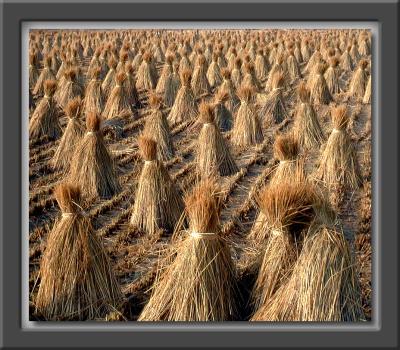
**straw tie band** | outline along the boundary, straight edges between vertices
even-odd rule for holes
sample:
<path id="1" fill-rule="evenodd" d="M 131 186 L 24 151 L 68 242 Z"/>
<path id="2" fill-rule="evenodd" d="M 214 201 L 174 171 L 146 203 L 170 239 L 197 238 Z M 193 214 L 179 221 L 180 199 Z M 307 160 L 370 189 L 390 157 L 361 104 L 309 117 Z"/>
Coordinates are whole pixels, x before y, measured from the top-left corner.
<path id="1" fill-rule="evenodd" d="M 341 131 L 338 129 L 334 128 L 332 131 L 332 133 L 338 133 Z"/>
<path id="2" fill-rule="evenodd" d="M 89 131 L 85 134 L 88 135 L 93 135 L 96 133 L 92 131 Z"/>
<path id="3" fill-rule="evenodd" d="M 83 216 L 84 216 L 88 215 L 83 211 L 79 211 L 74 213 L 72 212 L 66 212 L 62 213 L 62 219 L 73 217 L 75 215 L 79 214 Z"/>
<path id="4" fill-rule="evenodd" d="M 190 234 L 190 235 L 192 238 L 201 239 L 214 239 L 218 236 L 216 235 L 218 234 L 209 232 L 210 233 L 202 232 L 196 232 L 192 231 Z"/>
<path id="5" fill-rule="evenodd" d="M 274 236 L 278 236 L 282 235 L 282 231 L 280 230 L 275 229 L 271 230 L 271 235 Z"/>

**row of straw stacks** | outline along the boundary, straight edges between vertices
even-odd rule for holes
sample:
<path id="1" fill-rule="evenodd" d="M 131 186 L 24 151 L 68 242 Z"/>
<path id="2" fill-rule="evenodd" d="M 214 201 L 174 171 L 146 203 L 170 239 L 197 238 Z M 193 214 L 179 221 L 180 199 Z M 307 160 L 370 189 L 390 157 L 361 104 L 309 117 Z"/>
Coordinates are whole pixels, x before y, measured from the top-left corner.
<path id="1" fill-rule="evenodd" d="M 109 319 L 113 313 L 123 313 L 130 301 L 122 291 L 101 237 L 97 235 L 88 212 L 102 200 L 112 199 L 126 188 L 112 146 L 122 144 L 130 124 L 142 121 L 142 126 L 132 139 L 131 149 L 137 153 L 137 183 L 130 209 L 129 226 L 149 236 L 157 235 L 161 229 L 169 239 L 168 249 L 160 252 L 149 298 L 141 308 L 138 321 L 309 321 L 358 322 L 366 319 L 361 302 L 361 288 L 351 240 L 344 233 L 340 217 L 340 206 L 346 199 L 343 193 L 357 193 L 363 183 L 354 134 L 354 107 L 369 108 L 371 101 L 371 34 L 362 30 L 124 30 L 101 31 L 34 31 L 30 33 L 29 52 L 29 141 L 39 143 L 53 142 L 55 150 L 48 162 L 48 167 L 61 176 L 53 191 L 61 212 L 48 235 L 40 266 L 38 287 L 34 294 L 35 313 L 47 320 L 80 320 Z M 257 212 L 251 230 L 243 233 L 244 259 L 234 254 L 233 237 L 222 229 L 221 212 L 224 208 L 224 183 L 242 171 L 242 154 L 267 145 L 272 139 L 273 167 L 264 186 L 257 190 L 252 204 Z M 173 133 L 180 128 L 189 136 L 196 182 L 184 190 L 170 172 L 167 163 L 175 159 L 180 150 Z M 250 278 L 247 298 L 242 285 L 243 274 Z"/>

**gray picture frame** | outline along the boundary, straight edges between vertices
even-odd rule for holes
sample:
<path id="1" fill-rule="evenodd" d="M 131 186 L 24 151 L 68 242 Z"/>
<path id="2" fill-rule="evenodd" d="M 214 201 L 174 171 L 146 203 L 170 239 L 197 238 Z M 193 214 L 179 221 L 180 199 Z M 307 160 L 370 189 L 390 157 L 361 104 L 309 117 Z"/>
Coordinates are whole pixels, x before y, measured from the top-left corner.
<path id="1" fill-rule="evenodd" d="M 1 29 L 0 104 L 1 108 L 0 135 L 0 258 L 0 347 L 5 349 L 50 348 L 198 348 L 223 347 L 232 349 L 243 348 L 332 348 L 353 347 L 377 349 L 398 347 L 398 236 L 398 81 L 398 40 L 399 1 L 341 1 L 295 0 L 255 1 L 140 1 L 26 1 L 5 1 L 1 5 Z M 372 180 L 373 214 L 373 321 L 365 324 L 257 324 L 242 322 L 212 324 L 198 323 L 160 323 L 139 325 L 133 322 L 127 324 L 84 322 L 55 323 L 26 327 L 22 319 L 23 301 L 23 264 L 22 254 L 25 237 L 23 233 L 23 211 L 25 196 L 22 188 L 24 168 L 28 166 L 23 160 L 23 111 L 21 107 L 22 96 L 21 43 L 23 23 L 37 21 L 154 21 L 217 22 L 222 21 L 245 22 L 296 22 L 305 21 L 358 23 L 366 21 L 376 23 L 379 30 L 379 59 L 373 67 L 376 80 L 373 103 L 377 103 L 373 113 L 373 176 Z"/>

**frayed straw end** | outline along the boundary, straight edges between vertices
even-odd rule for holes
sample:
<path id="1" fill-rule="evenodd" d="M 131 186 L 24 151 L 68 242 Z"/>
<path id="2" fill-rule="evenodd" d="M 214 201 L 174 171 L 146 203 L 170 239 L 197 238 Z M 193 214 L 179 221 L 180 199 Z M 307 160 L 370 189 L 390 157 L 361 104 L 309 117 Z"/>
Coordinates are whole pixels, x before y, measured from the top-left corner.
<path id="1" fill-rule="evenodd" d="M 138 137 L 138 145 L 142 156 L 145 161 L 151 161 L 156 160 L 157 154 L 157 142 L 152 139 L 142 135 Z"/>
<path id="2" fill-rule="evenodd" d="M 80 204 L 81 200 L 81 193 L 79 187 L 71 184 L 66 183 L 62 183 L 56 187 L 54 191 L 57 202 L 60 208 L 63 213 L 75 213 L 81 210 Z"/>

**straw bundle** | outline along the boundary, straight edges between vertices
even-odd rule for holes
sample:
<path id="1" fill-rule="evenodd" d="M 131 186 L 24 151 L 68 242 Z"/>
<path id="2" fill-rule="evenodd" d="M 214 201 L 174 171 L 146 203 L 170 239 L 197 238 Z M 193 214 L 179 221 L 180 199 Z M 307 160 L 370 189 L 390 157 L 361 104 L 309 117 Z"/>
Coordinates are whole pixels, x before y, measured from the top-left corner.
<path id="1" fill-rule="evenodd" d="M 303 41 L 302 40 L 301 51 L 301 52 L 303 59 L 304 62 L 308 62 L 311 56 L 311 51 L 310 49 L 308 40 L 307 39 Z"/>
<path id="2" fill-rule="evenodd" d="M 99 79 L 103 78 L 101 76 L 102 70 L 101 63 L 99 58 L 100 54 L 100 49 L 96 49 L 92 58 L 89 64 L 86 75 L 87 80 L 89 80 L 95 78 L 96 75 L 97 77 L 97 72 L 95 75 L 95 73 L 98 69 L 100 72 L 98 73 L 98 79 Z"/>
<path id="3" fill-rule="evenodd" d="M 366 67 L 368 66 L 368 61 L 365 60 L 361 60 L 357 69 L 354 73 L 349 86 L 349 95 L 354 97 L 355 98 L 359 101 L 360 101 L 364 98 L 367 83 L 368 75 L 366 71 Z"/>
<path id="4" fill-rule="evenodd" d="M 221 74 L 223 78 L 223 79 L 222 83 L 218 89 L 216 95 L 220 97 L 219 98 L 227 94 L 227 97 L 224 103 L 226 107 L 232 114 L 235 113 L 240 103 L 240 101 L 237 95 L 236 96 L 235 88 L 232 82 L 231 77 L 231 72 L 226 68 L 225 68 L 221 70 Z"/>
<path id="5" fill-rule="evenodd" d="M 192 70 L 192 66 L 190 61 L 188 57 L 186 52 L 184 52 L 179 62 L 179 72 L 183 72 L 185 70 Z"/>
<path id="6" fill-rule="evenodd" d="M 361 58 L 357 45 L 358 47 L 356 40 L 354 40 L 349 52 L 351 57 L 353 61 L 353 62 L 357 63 L 360 59 Z"/>
<path id="7" fill-rule="evenodd" d="M 264 216 L 267 231 L 262 233 L 266 240 L 265 247 L 259 257 L 259 268 L 258 275 L 252 294 L 252 298 L 257 308 L 268 302 L 280 286 L 284 284 L 290 276 L 295 263 L 300 252 L 302 243 L 304 238 L 304 231 L 311 223 L 315 216 L 314 208 L 315 196 L 309 184 L 305 182 L 292 182 L 284 180 L 278 184 L 273 184 L 268 186 L 262 190 L 258 197 L 258 204 Z"/>
<path id="8" fill-rule="evenodd" d="M 73 158 L 75 150 L 83 135 L 84 131 L 79 119 L 81 116 L 82 108 L 82 104 L 81 99 L 78 97 L 68 102 L 65 112 L 68 119 L 68 122 L 62 137 L 55 153 L 51 160 L 51 164 L 54 169 L 60 170 L 64 170 L 65 174 L 69 171 L 69 167 Z"/>
<path id="9" fill-rule="evenodd" d="M 104 318 L 109 312 L 119 308 L 124 300 L 116 279 L 111 268 L 109 260 L 91 225 L 90 219 L 81 212 L 81 199 L 79 187 L 62 183 L 55 190 L 55 195 L 62 212 L 62 216 L 55 224 L 49 235 L 40 268 L 40 274 L 41 280 L 36 300 L 36 309 L 48 320 L 93 320 L 97 318 Z"/>
<path id="10" fill-rule="evenodd" d="M 289 54 L 286 61 L 287 63 L 287 70 L 289 78 L 293 81 L 301 77 L 301 73 L 300 71 L 299 64 L 297 61 L 296 57 L 294 56 L 294 52 L 292 48 L 289 52 Z"/>
<path id="11" fill-rule="evenodd" d="M 104 119 L 110 119 L 118 117 L 121 118 L 129 117 L 133 115 L 133 112 L 131 104 L 131 100 L 126 87 L 126 74 L 123 72 L 117 74 L 115 78 L 116 84 L 112 90 L 108 98 L 106 103 L 102 114 Z"/>
<path id="12" fill-rule="evenodd" d="M 283 88 L 284 78 L 283 74 L 280 72 L 276 72 L 272 79 L 272 90 L 267 96 L 266 100 L 264 104 L 260 110 L 260 119 L 264 121 L 266 125 L 270 126 L 276 124 L 278 124 L 285 120 L 288 116 L 282 92 Z"/>
<path id="13" fill-rule="evenodd" d="M 241 69 L 242 62 L 241 58 L 236 58 L 235 61 L 235 65 L 231 73 L 231 79 L 234 86 L 237 90 L 240 86 L 242 81 L 242 75 L 240 67 Z"/>
<path id="14" fill-rule="evenodd" d="M 63 82 L 59 85 L 56 93 L 55 98 L 61 108 L 66 108 L 68 102 L 76 97 L 82 97 L 84 93 L 84 89 L 82 85 L 81 85 L 79 81 L 78 74 L 79 73 L 77 68 L 69 68 L 64 71 L 64 78 Z"/>
<path id="15" fill-rule="evenodd" d="M 370 46 L 368 41 L 368 37 L 366 36 L 367 37 L 363 37 L 359 46 L 359 51 L 360 55 L 366 57 L 364 56 L 369 56 L 371 52 Z"/>
<path id="16" fill-rule="evenodd" d="M 217 197 L 217 188 L 211 180 L 206 180 L 195 187 L 192 193 L 185 198 L 186 212 L 190 222 L 189 232 L 173 246 L 171 257 L 165 260 L 158 273 L 151 297 L 139 318 L 142 321 L 221 321 L 234 320 L 237 315 L 237 288 L 235 282 L 235 271 L 229 248 L 224 240 L 219 234 L 219 221 L 220 203 Z"/>
<path id="17" fill-rule="evenodd" d="M 140 107 L 141 105 L 138 92 L 136 86 L 134 72 L 134 70 L 130 62 L 126 62 L 124 69 L 124 71 L 126 75 L 126 79 L 123 84 L 125 92 L 128 98 L 129 103 L 132 111 L 133 111 L 135 107 Z"/>
<path id="18" fill-rule="evenodd" d="M 301 47 L 299 42 L 296 42 L 294 51 L 294 55 L 296 59 L 299 64 L 303 63 L 305 61 L 301 52 Z"/>
<path id="19" fill-rule="evenodd" d="M 137 78 L 136 85 L 138 89 L 150 90 L 155 89 L 157 82 L 157 77 L 152 66 L 151 61 L 152 57 L 150 53 L 146 52 L 143 56 L 143 60 L 139 67 L 137 74 Z"/>
<path id="20" fill-rule="evenodd" d="M 217 62 L 218 60 L 218 54 L 214 52 L 213 56 L 212 61 L 208 68 L 207 73 L 206 75 L 211 89 L 212 89 L 218 86 L 222 83 L 222 77 L 220 68 Z"/>
<path id="21" fill-rule="evenodd" d="M 128 52 L 124 51 L 123 50 L 120 54 L 119 61 L 116 67 L 116 74 L 121 73 L 119 72 L 124 72 L 125 70 L 128 59 Z"/>
<path id="22" fill-rule="evenodd" d="M 166 62 L 163 67 L 160 77 L 157 83 L 156 89 L 156 93 L 161 94 L 165 93 L 167 83 L 173 71 L 173 60 L 174 60 L 173 56 L 169 55 L 166 58 Z"/>
<path id="23" fill-rule="evenodd" d="M 61 127 L 59 121 L 59 114 L 56 102 L 54 98 L 54 95 L 57 88 L 57 84 L 55 80 L 46 80 L 43 85 L 44 91 L 44 97 L 40 101 L 36 107 L 33 113 L 29 123 L 29 139 L 36 139 L 41 137 L 46 136 L 53 139 L 57 139 L 61 134 Z"/>
<path id="24" fill-rule="evenodd" d="M 297 108 L 294 124 L 294 131 L 297 136 L 299 144 L 303 147 L 307 149 L 320 147 L 320 146 L 324 140 L 324 136 L 315 111 L 313 107 L 310 102 L 310 93 L 305 84 L 304 83 L 299 85 L 298 92 L 300 103 Z"/>
<path id="25" fill-rule="evenodd" d="M 303 173 L 302 163 L 299 159 L 299 144 L 297 138 L 293 132 L 290 132 L 284 135 L 278 135 L 275 140 L 274 145 L 274 155 L 275 159 L 279 160 L 279 164 L 275 169 L 270 181 L 272 183 L 278 184 L 282 181 L 288 180 L 295 181 L 296 177 Z"/>
<path id="26" fill-rule="evenodd" d="M 341 89 L 339 84 L 340 70 L 338 66 L 339 62 L 338 58 L 334 57 L 332 57 L 329 62 L 329 66 L 324 75 L 329 91 L 332 95 L 339 93 L 340 93 Z"/>
<path id="27" fill-rule="evenodd" d="M 100 126 L 100 118 L 95 112 L 88 112 L 86 118 L 86 124 L 87 132 L 83 137 L 81 141 L 76 148 L 74 157 L 72 159 L 70 174 L 70 179 L 71 183 L 78 184 L 83 191 L 85 196 L 88 201 L 99 197 L 104 198 L 109 198 L 120 191 L 120 187 L 116 173 L 115 167 L 112 159 L 104 143 Z"/>
<path id="28" fill-rule="evenodd" d="M 262 49 L 259 49 L 256 56 L 254 64 L 256 78 L 260 81 L 265 81 L 268 77 L 268 64 L 266 58 Z"/>
<path id="29" fill-rule="evenodd" d="M 353 64 L 352 59 L 349 53 L 350 47 L 348 49 L 344 51 L 340 59 L 340 63 L 342 70 L 347 71 L 352 71 L 353 69 Z"/>
<path id="30" fill-rule="evenodd" d="M 51 58 L 52 57 L 48 56 L 44 59 L 44 67 L 39 76 L 34 87 L 33 92 L 32 90 L 33 95 L 37 95 L 41 96 L 45 93 L 44 89 L 44 85 L 45 81 L 50 80 L 55 80 L 56 78 L 53 73 L 51 69 Z"/>
<path id="31" fill-rule="evenodd" d="M 145 137 L 152 138 L 157 144 L 157 155 L 159 160 L 166 161 L 170 159 L 174 156 L 174 150 L 170 134 L 169 126 L 165 115 L 161 109 L 161 98 L 154 94 L 149 95 L 149 104 L 151 108 L 151 113 L 146 119 L 145 125 L 143 133 Z"/>
<path id="32" fill-rule="evenodd" d="M 279 56 L 276 60 L 277 61 L 273 64 L 268 76 L 268 78 L 265 87 L 265 92 L 269 93 L 273 88 L 273 84 L 276 82 L 276 78 L 279 74 L 283 76 L 284 78 L 285 74 L 285 71 L 283 67 L 283 56 Z M 285 82 L 282 82 L 282 86 L 283 84 Z"/>
<path id="33" fill-rule="evenodd" d="M 194 96 L 193 92 L 190 86 L 191 73 L 187 70 L 181 73 L 181 86 L 178 92 L 168 117 L 169 122 L 173 125 L 177 124 L 184 121 L 194 119 L 197 114 L 197 105 Z"/>
<path id="34" fill-rule="evenodd" d="M 132 62 L 132 66 L 136 72 L 138 70 L 143 60 L 143 55 L 145 54 L 145 50 L 144 48 L 140 48 L 139 52 L 137 53 Z"/>
<path id="35" fill-rule="evenodd" d="M 228 93 L 223 90 L 219 90 L 214 97 L 214 119 L 216 124 L 221 131 L 229 131 L 232 127 L 232 114 L 230 110 L 226 106 L 228 98 Z"/>
<path id="36" fill-rule="evenodd" d="M 145 162 L 144 163 L 136 192 L 135 201 L 133 208 L 133 212 L 130 221 L 131 225 L 152 235 L 161 228 L 169 231 L 173 230 L 181 215 L 183 210 L 183 203 L 176 187 L 169 175 L 162 162 L 157 159 L 157 143 L 151 139 L 141 135 L 138 140 L 139 147 L 143 158 Z"/>
<path id="37" fill-rule="evenodd" d="M 252 104 L 251 100 L 254 92 L 255 91 L 248 87 L 241 87 L 238 93 L 241 103 L 236 115 L 232 132 L 231 140 L 233 144 L 240 147 L 244 147 L 255 144 L 263 142 L 263 135 L 262 131 L 261 124 Z"/>
<path id="38" fill-rule="evenodd" d="M 239 171 L 226 143 L 218 128 L 215 123 L 213 113 L 213 107 L 204 102 L 199 106 L 200 116 L 200 122 L 203 123 L 197 142 L 196 153 L 196 160 L 198 171 L 201 177 L 209 177 L 218 175 L 225 176 L 231 175 Z"/>
<path id="39" fill-rule="evenodd" d="M 178 65 L 174 64 L 172 73 L 167 77 L 165 85 L 164 98 L 164 103 L 166 107 L 172 107 L 175 101 L 176 96 L 181 86 L 181 84 L 178 73 L 177 72 L 177 66 Z"/>
<path id="40" fill-rule="evenodd" d="M 349 120 L 346 107 L 342 105 L 336 108 L 332 108 L 331 115 L 334 128 L 328 139 L 323 154 L 322 152 L 319 170 L 321 179 L 330 187 L 340 184 L 348 187 L 353 190 L 357 189 L 361 183 L 361 177 L 357 157 L 351 140 L 346 130 Z"/>
<path id="41" fill-rule="evenodd" d="M 85 112 L 94 112 L 98 114 L 102 113 L 104 106 L 104 98 L 101 87 L 102 83 L 100 78 L 101 72 L 101 68 L 97 67 L 96 69 L 93 69 L 92 78 L 87 85 L 85 93 L 84 102 L 84 108 Z"/>
<path id="42" fill-rule="evenodd" d="M 364 316 L 362 311 L 360 289 L 354 261 L 348 244 L 342 232 L 321 224 L 312 227 L 306 237 L 302 250 L 288 282 L 277 291 L 272 299 L 259 309 L 253 317 L 253 321 L 278 321 L 327 322 L 355 322 L 364 320 Z"/>
<path id="43" fill-rule="evenodd" d="M 260 90 L 260 86 L 257 79 L 255 75 L 254 65 L 250 63 L 245 63 L 244 65 L 243 74 L 243 78 L 240 87 L 247 87 L 252 89 L 256 92 Z"/>
<path id="44" fill-rule="evenodd" d="M 371 102 L 371 79 L 372 75 L 370 75 L 368 81 L 365 91 L 365 93 L 363 99 L 363 103 L 366 104 L 370 104 Z"/>
<path id="45" fill-rule="evenodd" d="M 317 66 L 323 63 L 323 61 L 321 53 L 319 50 L 316 50 L 311 56 L 304 70 L 304 72 L 307 72 L 311 73 L 315 70 Z"/>
<path id="46" fill-rule="evenodd" d="M 108 60 L 108 65 L 109 69 L 103 81 L 101 86 L 104 96 L 109 96 L 111 92 L 115 85 L 116 69 L 117 65 L 117 61 L 112 57 Z"/>
<path id="47" fill-rule="evenodd" d="M 206 66 L 206 60 L 204 56 L 205 55 L 200 55 L 197 59 L 196 65 L 194 69 L 193 76 L 191 82 L 191 87 L 194 94 L 197 97 L 210 93 L 210 87 L 206 74 L 207 69 Z"/>
<path id="48" fill-rule="evenodd" d="M 326 69 L 326 65 L 322 63 L 318 63 L 313 72 L 313 76 L 311 79 L 309 87 L 310 89 L 310 98 L 312 103 L 319 104 L 329 104 L 333 99 L 328 87 L 325 79 L 323 75 Z"/>
<path id="49" fill-rule="evenodd" d="M 29 87 L 30 91 L 33 90 L 39 77 L 39 72 L 37 67 L 37 63 L 36 56 L 34 53 L 30 53 L 29 56 Z"/>

